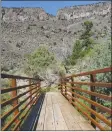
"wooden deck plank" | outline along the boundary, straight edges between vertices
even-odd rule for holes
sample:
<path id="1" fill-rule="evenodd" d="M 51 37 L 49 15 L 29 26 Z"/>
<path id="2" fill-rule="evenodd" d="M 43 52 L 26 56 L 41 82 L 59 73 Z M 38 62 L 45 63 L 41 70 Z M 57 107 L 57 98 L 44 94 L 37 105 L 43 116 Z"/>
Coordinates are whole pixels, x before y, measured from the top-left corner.
<path id="1" fill-rule="evenodd" d="M 45 95 L 45 96 L 42 108 L 40 114 L 37 126 L 36 130 L 43 130 L 44 129 L 44 125 L 45 115 L 46 107 L 46 103 L 47 95 Z"/>
<path id="2" fill-rule="evenodd" d="M 69 102 L 70 101 L 66 101 L 69 103 L 66 103 L 67 106 L 64 105 L 66 104 L 61 104 L 59 105 L 64 107 L 62 107 L 62 111 L 65 111 L 66 110 L 71 112 L 71 114 L 77 122 L 77 123 L 82 122 L 86 122 L 86 119 L 73 107 Z M 62 97 L 60 98 L 62 98 L 66 99 L 65 98 L 64 96 Z M 66 109 L 65 110 L 65 108 L 66 108 Z"/>
<path id="3" fill-rule="evenodd" d="M 55 126 L 56 130 L 68 130 L 67 126 L 64 119 L 58 104 L 53 104 L 53 110 L 54 114 Z"/>
<path id="4" fill-rule="evenodd" d="M 57 104 L 58 103 L 57 100 L 57 95 L 55 94 L 56 95 L 52 94 L 52 102 L 53 104 Z"/>
<path id="5" fill-rule="evenodd" d="M 48 92 L 46 95 L 45 100 L 43 104 L 42 110 L 40 116 L 37 127 L 36 131 L 37 130 L 94 130 L 94 129 L 82 115 L 76 110 L 62 94 L 58 92 Z"/>
<path id="6" fill-rule="evenodd" d="M 63 115 L 65 119 L 67 125 L 70 131 L 71 130 L 94 130 L 94 129 L 87 121 L 79 112 L 75 109 L 74 108 L 70 103 L 61 104 L 59 100 L 60 107 Z M 57 98 L 59 99 L 66 98 L 64 97 L 59 97 L 61 98 Z"/>
<path id="7" fill-rule="evenodd" d="M 80 126 L 82 130 L 94 130 L 94 128 L 87 122 L 80 122 L 79 125 Z"/>
<path id="8" fill-rule="evenodd" d="M 52 106 L 51 95 L 52 94 L 46 94 L 47 96 L 47 107 L 50 106 Z"/>
<path id="9" fill-rule="evenodd" d="M 66 113 L 62 112 L 63 115 L 66 122 L 67 126 L 69 130 L 82 130 L 78 123 L 76 122 L 70 113 Z"/>
<path id="10" fill-rule="evenodd" d="M 63 101 L 62 104 L 60 100 L 64 100 L 66 99 L 62 97 L 59 97 L 58 100 L 59 105 L 60 103 L 60 108 L 65 121 L 69 130 L 82 130 L 80 126 L 77 124 L 75 120 L 72 116 L 71 111 L 71 110 L 72 105 L 71 107 L 69 103 L 68 102 L 69 101 L 65 101 L 66 103 L 63 104 Z M 59 96 L 61 96 L 60 94 Z"/>
<path id="11" fill-rule="evenodd" d="M 65 107 L 64 105 L 63 108 L 63 112 L 66 107 L 68 108 L 68 112 L 69 110 L 72 116 L 78 124 L 80 122 L 85 122 L 86 120 L 74 107 L 70 104 L 69 104 Z"/>
<path id="12" fill-rule="evenodd" d="M 67 126 L 64 119 L 62 114 L 61 111 L 60 107 L 59 107 L 57 99 L 58 99 L 59 95 L 59 93 L 52 93 L 52 98 L 53 110 L 54 116 L 55 126 L 56 130 L 68 130 Z"/>
<path id="13" fill-rule="evenodd" d="M 44 130 L 55 130 L 55 125 L 54 121 L 53 108 L 51 99 L 51 95 L 49 94 L 47 94 L 47 98 L 46 109 L 45 119 L 44 126 Z"/>

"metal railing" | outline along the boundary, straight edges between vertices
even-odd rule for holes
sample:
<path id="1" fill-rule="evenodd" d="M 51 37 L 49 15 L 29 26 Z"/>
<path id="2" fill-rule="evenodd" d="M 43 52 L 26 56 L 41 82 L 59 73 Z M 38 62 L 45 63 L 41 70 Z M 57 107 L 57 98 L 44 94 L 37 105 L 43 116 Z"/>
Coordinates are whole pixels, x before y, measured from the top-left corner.
<path id="1" fill-rule="evenodd" d="M 110 66 L 109 68 L 99 69 L 101 70 L 96 70 L 88 72 L 78 74 L 69 76 L 62 78 L 61 79 L 61 91 L 62 95 L 68 99 L 70 103 L 78 109 L 82 114 L 83 115 L 90 121 L 92 126 L 96 129 L 96 127 L 100 129 L 101 130 L 106 130 L 97 119 L 98 119 L 102 121 L 110 128 L 112 127 L 112 124 L 111 120 L 107 119 L 107 116 L 106 118 L 102 112 L 102 114 L 97 111 L 98 108 L 100 110 L 98 111 L 103 111 L 104 113 L 108 113 L 112 118 L 112 109 L 105 106 L 97 101 L 97 99 L 101 99 L 105 101 L 109 101 L 111 104 L 112 98 L 111 93 L 110 95 L 102 94 L 96 91 L 96 89 L 100 89 L 104 88 L 108 89 L 112 89 L 112 83 L 102 82 L 98 82 L 96 78 L 97 74 L 112 72 L 112 68 Z M 78 78 L 76 77 L 80 77 L 83 76 L 87 76 L 89 77 L 89 81 L 75 81 L 74 79 Z M 83 89 L 82 87 L 83 85 L 87 86 L 91 86 L 86 89 Z M 85 102 L 89 104 L 87 106 L 85 103 Z M 84 102 L 80 101 L 83 100 Z M 82 109 L 84 108 L 85 110 Z"/>
<path id="2" fill-rule="evenodd" d="M 5 112 L 2 112 L 1 116 L 2 130 L 2 131 L 11 130 L 15 131 L 19 129 L 24 120 L 27 116 L 29 112 L 32 107 L 37 101 L 40 95 L 40 84 L 41 80 L 40 80 L 33 78 L 24 77 L 11 75 L 3 74 L 1 74 L 1 78 L 3 79 L 7 79 L 6 78 L 10 80 L 10 88 L 2 88 L 1 91 L 2 96 L 7 96 L 6 94 L 8 93 L 10 96 L 10 98 L 1 102 L 1 110 Z M 18 80 L 26 80 L 28 84 L 26 85 L 21 86 L 17 86 L 17 84 Z M 5 111 L 7 106 L 8 110 L 6 111 Z M 12 118 L 8 118 L 11 116 L 12 114 Z"/>

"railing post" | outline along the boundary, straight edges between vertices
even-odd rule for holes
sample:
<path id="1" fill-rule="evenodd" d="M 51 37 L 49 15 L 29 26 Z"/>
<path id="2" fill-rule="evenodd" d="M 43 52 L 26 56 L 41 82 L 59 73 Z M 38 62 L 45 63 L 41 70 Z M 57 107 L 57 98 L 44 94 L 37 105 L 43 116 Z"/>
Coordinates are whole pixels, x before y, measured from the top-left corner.
<path id="1" fill-rule="evenodd" d="M 39 90 L 41 87 L 41 82 L 39 81 L 38 86 Z"/>
<path id="2" fill-rule="evenodd" d="M 32 104 L 32 100 L 31 102 L 32 98 L 32 95 L 30 98 L 31 104 L 30 102 L 30 107 Z M 31 79 L 29 79 L 29 85 L 31 85 Z M 32 87 L 33 86 L 29 86 L 29 91 Z M 30 91 L 30 96 L 32 93 L 32 91 Z"/>
<path id="3" fill-rule="evenodd" d="M 11 79 L 11 87 L 13 88 L 17 86 L 16 83 L 16 79 Z M 12 97 L 16 97 L 17 95 L 17 90 L 13 90 L 15 91 L 12 91 Z M 14 100 L 12 105 L 13 105 L 14 108 L 18 103 L 18 100 L 16 100 L 18 99 Z M 14 112 L 14 116 L 15 116 L 19 113 L 19 109 L 16 109 Z M 18 123 L 18 119 L 14 122 Z"/>
<path id="4" fill-rule="evenodd" d="M 67 92 L 66 81 L 64 82 L 65 88 L 65 95 L 67 98 Z"/>
<path id="5" fill-rule="evenodd" d="M 73 85 L 74 80 L 72 76 L 71 79 L 71 83 L 72 81 L 71 86 L 74 87 L 74 83 Z M 72 89 L 71 89 L 73 93 L 74 91 L 73 87 Z M 74 97 L 74 94 L 72 94 L 72 97 Z M 74 101 L 74 99 L 72 98 L 73 103 Z"/>
<path id="6" fill-rule="evenodd" d="M 41 81 L 38 82 L 38 88 L 40 93 L 41 85 Z"/>
<path id="7" fill-rule="evenodd" d="M 91 82 L 95 82 L 96 79 L 94 74 L 90 74 L 90 80 Z M 91 86 L 90 88 L 91 92 L 95 92 L 95 86 Z M 91 100 L 96 102 L 96 97 L 92 95 L 91 96 Z M 96 107 L 95 106 L 91 104 L 91 110 L 92 108 L 95 112 L 96 111 Z M 95 120 L 96 120 L 96 116 L 95 115 L 91 113 L 91 117 Z M 96 129 L 96 127 L 91 121 L 91 125 Z"/>
<path id="8" fill-rule="evenodd" d="M 40 88 L 40 82 L 41 81 L 37 82 L 36 86 L 37 88 L 37 90 L 41 89 Z M 33 103 L 33 105 L 35 105 L 37 101 L 36 99 Z M 37 94 L 38 97 L 38 91 L 37 91 L 36 95 Z M 36 97 L 35 96 L 35 98 L 36 98 Z"/>
<path id="9" fill-rule="evenodd" d="M 62 87 L 63 87 L 62 84 L 62 79 L 61 77 L 60 81 L 61 93 L 62 94 L 63 94 Z"/>

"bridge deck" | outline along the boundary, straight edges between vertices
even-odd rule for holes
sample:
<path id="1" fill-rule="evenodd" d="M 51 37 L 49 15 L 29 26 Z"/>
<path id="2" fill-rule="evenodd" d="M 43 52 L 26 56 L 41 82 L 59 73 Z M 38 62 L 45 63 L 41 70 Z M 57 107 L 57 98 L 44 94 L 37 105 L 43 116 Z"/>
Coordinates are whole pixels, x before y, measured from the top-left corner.
<path id="1" fill-rule="evenodd" d="M 46 93 L 42 107 L 39 118 L 37 125 L 36 131 L 37 130 L 94 130 L 94 128 L 88 123 L 80 113 L 76 110 L 75 109 L 61 94 L 62 93 L 54 92 L 50 92 Z"/>

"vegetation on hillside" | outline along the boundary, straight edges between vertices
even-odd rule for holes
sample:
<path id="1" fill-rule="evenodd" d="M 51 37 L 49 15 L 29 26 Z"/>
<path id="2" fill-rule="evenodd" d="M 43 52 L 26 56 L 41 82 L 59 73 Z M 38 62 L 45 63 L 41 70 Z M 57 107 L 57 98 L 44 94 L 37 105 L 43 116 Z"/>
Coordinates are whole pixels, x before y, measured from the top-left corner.
<path id="1" fill-rule="evenodd" d="M 35 78 L 38 75 L 44 79 L 46 79 L 47 80 L 50 73 L 52 74 L 63 75 L 65 73 L 63 65 L 59 62 L 58 62 L 53 54 L 54 53 L 48 52 L 50 51 L 46 48 L 48 47 L 42 46 L 37 49 L 37 50 L 30 54 L 26 55 L 26 60 L 25 73 L 32 76 L 32 74 Z"/>
<path id="2" fill-rule="evenodd" d="M 92 29 L 93 25 L 94 24 L 90 21 L 85 21 L 83 25 L 83 29 L 84 29 L 80 37 L 80 40 L 76 40 L 76 42 L 74 44 L 73 50 L 71 56 L 68 56 L 66 63 L 67 66 L 71 68 L 72 65 L 72 69 L 77 70 L 80 72 L 89 71 L 97 69 L 105 68 L 106 67 L 110 67 L 111 65 L 111 40 L 109 39 L 104 42 L 100 43 L 98 43 L 94 40 L 92 39 L 93 37 Z M 103 73 L 105 74 L 100 74 L 96 76 L 97 81 L 110 82 L 111 82 L 111 73 Z M 108 88 L 102 88 L 96 87 L 96 92 L 110 96 L 111 96 L 111 94 L 112 90 Z M 97 102 L 107 107 L 111 108 L 111 102 L 103 100 L 99 98 L 97 98 Z M 77 93 L 88 97 L 89 99 L 89 96 L 87 96 L 88 95 L 77 91 L 74 91 Z M 82 88 L 87 90 L 90 88 L 87 86 Z M 84 104 L 89 105 L 85 102 L 87 101 L 83 101 Z M 98 111 L 100 110 L 98 109 L 97 109 Z M 81 107 L 82 109 L 82 106 Z"/>
<path id="3" fill-rule="evenodd" d="M 28 73 L 30 75 L 38 74 L 36 75 L 41 74 L 45 72 L 47 68 L 51 66 L 52 64 L 56 63 L 56 61 L 53 55 L 54 54 L 52 54 L 44 47 L 39 47 L 37 50 L 30 54 L 29 54 L 26 56 L 27 60 L 27 65 L 25 69 L 25 73 Z"/>
<path id="4" fill-rule="evenodd" d="M 94 24 L 90 21 L 85 21 L 83 25 L 84 30 L 80 37 L 80 40 L 76 40 L 76 41 L 73 47 L 72 55 L 67 57 L 69 58 L 66 60 L 66 64 L 69 65 L 75 65 L 76 64 L 78 59 L 84 57 L 87 53 L 88 55 L 88 53 L 93 46 L 94 42 L 92 38 L 91 39 L 92 34 L 92 30 L 91 32 L 93 25 Z"/>

